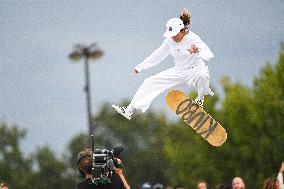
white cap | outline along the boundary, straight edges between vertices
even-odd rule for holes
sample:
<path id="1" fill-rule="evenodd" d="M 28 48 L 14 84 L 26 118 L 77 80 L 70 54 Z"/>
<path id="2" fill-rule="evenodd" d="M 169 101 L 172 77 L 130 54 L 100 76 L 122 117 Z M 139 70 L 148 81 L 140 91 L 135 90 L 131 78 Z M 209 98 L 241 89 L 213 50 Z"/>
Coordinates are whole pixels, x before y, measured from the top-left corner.
<path id="1" fill-rule="evenodd" d="M 166 25 L 167 29 L 165 33 L 164 32 L 164 37 L 169 38 L 176 36 L 180 31 L 180 30 L 184 28 L 184 26 L 183 21 L 179 18 L 171 18 L 167 23 Z"/>

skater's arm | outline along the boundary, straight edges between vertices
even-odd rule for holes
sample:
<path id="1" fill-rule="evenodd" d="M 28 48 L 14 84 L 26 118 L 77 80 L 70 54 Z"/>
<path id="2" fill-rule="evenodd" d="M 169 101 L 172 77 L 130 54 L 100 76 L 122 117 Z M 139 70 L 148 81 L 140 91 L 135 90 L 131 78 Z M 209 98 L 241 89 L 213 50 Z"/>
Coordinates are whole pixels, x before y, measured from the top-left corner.
<path id="1" fill-rule="evenodd" d="M 164 44 L 163 44 L 148 57 L 141 63 L 136 66 L 134 71 L 136 72 L 134 73 L 139 73 L 143 70 L 145 70 L 152 67 L 156 66 L 158 64 L 167 57 L 170 53 L 169 48 Z"/>
<path id="2" fill-rule="evenodd" d="M 210 61 L 214 56 L 213 54 L 207 45 L 197 36 L 196 36 L 193 41 L 193 47 L 199 48 L 197 49 L 199 50 L 195 53 L 197 53 L 197 57 L 207 61 Z"/>

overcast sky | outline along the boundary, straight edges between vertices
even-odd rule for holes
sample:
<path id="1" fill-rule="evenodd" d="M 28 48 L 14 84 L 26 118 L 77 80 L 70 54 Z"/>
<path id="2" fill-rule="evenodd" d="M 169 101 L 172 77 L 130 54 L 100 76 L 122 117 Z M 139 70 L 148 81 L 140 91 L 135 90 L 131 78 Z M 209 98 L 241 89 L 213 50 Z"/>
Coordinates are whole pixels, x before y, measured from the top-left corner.
<path id="1" fill-rule="evenodd" d="M 81 43 L 88 45 L 93 42 L 97 42 L 99 47 L 105 53 L 102 58 L 91 65 L 92 110 L 97 111 L 104 102 L 119 103 L 126 98 L 130 99 L 146 77 L 173 66 L 172 57 L 168 58 L 155 68 L 146 71 L 138 76 L 132 74 L 132 69 L 161 44 L 167 20 L 178 15 L 181 10 L 188 8 L 192 15 L 192 25 L 191 30 L 199 35 L 210 48 L 215 55 L 215 59 L 208 63 L 212 82 L 218 93 L 222 93 L 219 81 L 225 75 L 229 76 L 233 81 L 239 81 L 249 86 L 261 67 L 267 62 L 273 62 L 277 61 L 281 41 L 284 41 L 284 0 L 209 0 L 189 0 L 185 1 L 171 0 L 120 0 L 103 0 L 51 0 L 47 1 L 39 0 L 0 0 L 0 120 L 4 121 L 9 124 L 15 124 L 22 128 L 26 128 L 28 133 L 22 145 L 26 152 L 32 152 L 39 146 L 46 144 L 50 145 L 55 152 L 62 153 L 71 138 L 81 132 L 87 132 L 85 98 L 83 90 L 84 82 L 83 63 L 72 64 L 68 58 L 74 44 Z M 155 100 L 151 107 L 159 110 L 167 108 L 164 101 L 165 92 Z"/>

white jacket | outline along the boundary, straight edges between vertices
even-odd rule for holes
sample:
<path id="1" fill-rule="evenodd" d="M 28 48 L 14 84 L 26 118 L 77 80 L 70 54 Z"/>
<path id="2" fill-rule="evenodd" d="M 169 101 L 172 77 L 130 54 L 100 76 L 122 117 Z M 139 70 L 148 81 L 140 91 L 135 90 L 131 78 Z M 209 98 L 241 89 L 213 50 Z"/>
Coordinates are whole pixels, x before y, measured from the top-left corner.
<path id="1" fill-rule="evenodd" d="M 143 70 L 145 70 L 154 66 L 158 64 L 163 60 L 170 54 L 174 57 L 175 68 L 179 70 L 186 69 L 191 66 L 193 66 L 197 64 L 204 64 L 203 60 L 201 59 L 208 61 L 214 57 L 213 53 L 212 53 L 207 45 L 201 40 L 199 36 L 194 33 L 190 31 L 187 35 L 185 35 L 181 42 L 176 43 L 172 38 L 166 38 L 161 46 L 157 49 L 148 57 L 141 63 L 136 66 L 135 68 L 139 73 Z M 192 45 L 194 45 L 200 50 L 198 51 L 200 52 L 191 54 L 188 49 L 191 49 Z"/>

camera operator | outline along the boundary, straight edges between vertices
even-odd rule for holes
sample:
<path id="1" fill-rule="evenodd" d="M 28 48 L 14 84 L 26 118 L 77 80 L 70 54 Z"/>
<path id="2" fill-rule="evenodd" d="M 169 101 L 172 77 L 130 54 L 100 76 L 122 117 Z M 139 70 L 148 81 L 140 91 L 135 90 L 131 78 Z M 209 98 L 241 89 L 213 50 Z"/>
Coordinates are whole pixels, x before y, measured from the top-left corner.
<path id="1" fill-rule="evenodd" d="M 110 173 L 109 176 L 110 182 L 104 183 L 94 184 L 92 181 L 93 177 L 92 172 L 92 165 L 93 161 L 92 156 L 92 151 L 87 149 L 82 151 L 78 154 L 78 159 L 77 164 L 79 171 L 82 176 L 84 176 L 84 181 L 78 184 L 77 189 L 130 189 L 130 187 L 127 182 L 123 174 L 121 164 L 121 160 L 116 158 L 118 165 L 114 170 L 114 173 Z"/>

